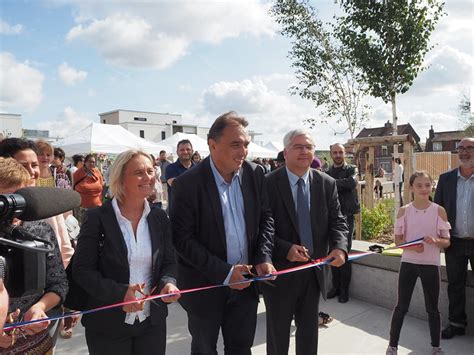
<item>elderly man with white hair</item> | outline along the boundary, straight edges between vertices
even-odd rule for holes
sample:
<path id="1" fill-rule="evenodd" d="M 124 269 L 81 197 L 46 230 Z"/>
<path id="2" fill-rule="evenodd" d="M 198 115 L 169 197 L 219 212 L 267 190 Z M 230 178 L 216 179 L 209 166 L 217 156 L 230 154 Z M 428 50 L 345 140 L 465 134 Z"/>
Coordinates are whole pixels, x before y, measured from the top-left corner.
<path id="1" fill-rule="evenodd" d="M 337 192 L 336 181 L 328 175 L 310 167 L 314 157 L 315 144 L 310 133 L 305 130 L 294 130 L 287 133 L 284 139 L 284 153 L 286 166 L 276 170 L 266 176 L 269 200 L 275 224 L 273 263 L 278 270 L 299 266 L 312 260 L 323 258 L 331 260 L 330 264 L 334 266 L 342 266 L 347 258 L 347 237 L 348 231 L 346 221 L 341 212 Z M 328 267 L 306 269 L 296 273 L 282 276 L 273 281 L 274 287 L 262 285 L 266 308 L 267 326 L 267 355 L 288 354 L 291 321 L 294 317 L 296 324 L 296 355 L 316 354 L 318 343 L 318 313 L 320 292 L 326 298 L 328 275 Z"/>

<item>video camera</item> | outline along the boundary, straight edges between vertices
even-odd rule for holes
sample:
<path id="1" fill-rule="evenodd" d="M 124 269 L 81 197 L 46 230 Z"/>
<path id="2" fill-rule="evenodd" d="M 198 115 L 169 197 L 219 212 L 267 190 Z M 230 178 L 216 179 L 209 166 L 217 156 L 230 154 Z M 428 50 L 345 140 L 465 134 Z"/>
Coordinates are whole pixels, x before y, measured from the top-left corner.
<path id="1" fill-rule="evenodd" d="M 46 254 L 54 251 L 54 243 L 33 235 L 21 226 L 12 224 L 14 218 L 18 218 L 24 221 L 35 221 L 55 216 L 70 210 L 80 205 L 80 196 L 77 192 L 65 189 L 41 187 L 29 187 L 18 190 L 13 194 L 0 194 L 0 276 L 3 280 L 10 297 L 18 297 L 43 291 L 45 287 L 46 275 Z"/>

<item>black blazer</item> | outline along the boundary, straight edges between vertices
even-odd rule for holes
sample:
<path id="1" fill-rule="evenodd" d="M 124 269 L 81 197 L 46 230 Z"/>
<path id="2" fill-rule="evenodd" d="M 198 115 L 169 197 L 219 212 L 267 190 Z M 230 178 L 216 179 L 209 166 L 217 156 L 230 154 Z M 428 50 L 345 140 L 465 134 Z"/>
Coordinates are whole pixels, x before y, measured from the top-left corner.
<path id="1" fill-rule="evenodd" d="M 451 236 L 456 236 L 455 233 L 456 211 L 457 191 L 458 167 L 452 170 L 447 172 L 440 175 L 435 194 L 434 198 L 434 202 L 444 207 L 447 213 L 448 220 L 452 227 Z"/>
<path id="2" fill-rule="evenodd" d="M 221 204 L 216 183 L 213 175 L 208 157 L 195 167 L 179 176 L 173 183 L 174 199 L 170 213 L 172 224 L 174 246 L 178 255 L 178 286 L 182 289 L 213 284 L 222 284 L 233 266 L 227 263 L 226 238 Z M 242 167 L 241 186 L 244 204 L 249 263 L 255 265 L 265 262 L 271 262 L 273 243 L 273 221 L 268 205 L 268 201 L 263 189 L 264 173 L 261 167 L 252 163 L 244 162 Z M 180 301 L 187 311 L 196 312 L 204 312 L 213 307 L 213 303 L 223 299 L 221 290 L 212 290 L 182 296 Z"/>
<path id="3" fill-rule="evenodd" d="M 329 176 L 314 169 L 310 169 L 309 173 L 310 191 L 310 211 L 314 246 L 313 259 L 323 258 L 334 248 L 340 249 L 347 253 L 347 241 L 348 229 L 345 217 L 341 213 L 335 180 Z M 287 260 L 287 254 L 293 244 L 301 245 L 296 211 L 286 167 L 282 167 L 267 175 L 266 179 L 271 210 L 275 220 L 275 244 L 273 254 L 273 264 L 279 270 L 296 266 L 298 264 Z M 324 267 L 320 269 L 314 267 L 323 297 L 326 295 L 329 267 Z"/>
<path id="4" fill-rule="evenodd" d="M 73 277 L 80 286 L 89 293 L 89 306 L 93 308 L 123 301 L 126 292 L 129 284 L 129 276 L 128 251 L 111 202 L 109 201 L 102 206 L 87 211 L 87 218 L 81 229 L 74 257 L 73 268 Z M 157 286 L 156 294 L 168 282 L 176 284 L 175 255 L 172 247 L 170 222 L 165 212 L 159 209 L 152 209 L 147 218 L 152 243 L 153 283 L 152 287 Z M 82 325 L 105 332 L 110 329 L 112 333 L 118 328 L 123 327 L 126 314 L 121 307 L 82 316 Z M 152 301 L 150 308 L 150 317 L 152 324 L 158 324 L 160 318 L 168 316 L 166 304 L 158 300 L 159 307 Z M 98 247 L 102 239 L 104 245 Z"/>

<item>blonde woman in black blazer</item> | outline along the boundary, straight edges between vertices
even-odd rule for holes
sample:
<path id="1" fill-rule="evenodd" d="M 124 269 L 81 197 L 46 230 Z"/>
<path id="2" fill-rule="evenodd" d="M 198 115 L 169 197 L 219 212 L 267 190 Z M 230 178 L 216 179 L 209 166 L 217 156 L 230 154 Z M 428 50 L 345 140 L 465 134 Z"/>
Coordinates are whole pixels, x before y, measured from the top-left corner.
<path id="1" fill-rule="evenodd" d="M 73 265 L 73 278 L 89 294 L 88 307 L 93 308 L 109 304 L 141 298 L 142 294 L 157 293 L 177 293 L 173 296 L 152 302 L 133 304 L 83 316 L 82 323 L 86 329 L 86 339 L 90 354 L 165 354 L 167 303 L 176 301 L 179 297 L 175 276 L 175 259 L 171 241 L 170 221 L 162 209 L 150 209 L 146 198 L 152 192 L 155 180 L 153 164 L 150 156 L 142 151 L 130 150 L 119 155 L 111 168 L 110 177 L 110 188 L 113 199 L 102 206 L 88 211 L 86 222 L 82 225 Z"/>

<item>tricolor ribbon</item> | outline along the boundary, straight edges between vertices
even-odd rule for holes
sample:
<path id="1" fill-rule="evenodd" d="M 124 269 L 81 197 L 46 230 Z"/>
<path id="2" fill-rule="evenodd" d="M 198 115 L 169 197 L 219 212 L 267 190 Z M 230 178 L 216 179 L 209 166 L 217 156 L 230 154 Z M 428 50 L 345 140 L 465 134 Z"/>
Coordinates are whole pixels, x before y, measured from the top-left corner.
<path id="1" fill-rule="evenodd" d="M 34 320 L 12 323 L 4 328 L 4 331 L 8 331 L 28 325 L 48 321 L 53 321 L 75 316 L 93 313 L 144 301 L 144 302 L 176 295 L 176 293 L 164 294 L 152 295 L 133 300 L 116 303 L 96 308 L 90 310 L 69 312 L 56 316 Z M 254 282 L 268 280 L 276 276 L 279 276 L 329 264 L 335 259 L 331 258 L 327 259 L 324 258 L 318 259 L 305 264 L 282 270 L 267 275 L 250 278 L 243 281 L 227 284 L 212 285 L 189 289 L 182 290 L 178 291 L 181 295 L 213 289 L 241 284 L 250 282 Z M 386 248 L 385 250 L 397 249 L 399 248 L 403 249 L 423 243 L 423 238 L 418 238 L 418 239 L 392 247 Z M 367 251 L 368 252 L 349 253 L 347 261 L 352 261 L 369 255 L 376 254 L 375 252 Z"/>

